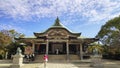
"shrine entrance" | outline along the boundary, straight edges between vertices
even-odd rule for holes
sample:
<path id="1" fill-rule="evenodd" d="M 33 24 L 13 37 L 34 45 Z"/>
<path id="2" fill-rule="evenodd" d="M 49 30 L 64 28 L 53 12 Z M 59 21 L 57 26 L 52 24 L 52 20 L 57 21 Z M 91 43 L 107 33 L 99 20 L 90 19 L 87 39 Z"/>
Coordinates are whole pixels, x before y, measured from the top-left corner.
<path id="1" fill-rule="evenodd" d="M 62 54 L 66 54 L 66 43 L 62 42 L 61 43 L 59 42 L 50 42 L 49 45 L 49 54 L 54 54 L 58 55 Z"/>

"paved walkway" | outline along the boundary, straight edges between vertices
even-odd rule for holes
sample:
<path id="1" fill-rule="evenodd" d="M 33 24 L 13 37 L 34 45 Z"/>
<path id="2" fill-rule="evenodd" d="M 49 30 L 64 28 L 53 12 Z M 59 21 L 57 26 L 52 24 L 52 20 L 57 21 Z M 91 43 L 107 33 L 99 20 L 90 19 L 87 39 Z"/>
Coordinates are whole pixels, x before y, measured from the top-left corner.
<path id="1" fill-rule="evenodd" d="M 69 63 L 55 63 L 49 62 L 48 64 L 47 62 L 46 68 L 90 68 L 92 67 L 88 67 L 90 66 L 86 64 L 83 65 L 81 64 Z M 23 64 L 25 65 L 21 68 L 45 68 L 44 65 L 44 63 L 27 63 L 29 64 Z M 10 68 L 8 67 L 12 64 L 0 64 L 0 68 Z"/>
<path id="2" fill-rule="evenodd" d="M 104 58 L 103 62 L 104 68 L 120 68 L 120 60 L 105 60 Z"/>
<path id="3" fill-rule="evenodd" d="M 84 64 L 85 65 L 80 64 L 70 63 L 47 63 L 47 67 L 45 68 L 91 68 L 90 65 Z M 44 68 L 44 64 L 38 67 L 39 68 Z"/>
<path id="4" fill-rule="evenodd" d="M 120 61 L 110 60 L 102 60 L 102 63 L 97 65 L 97 66 L 94 67 L 90 67 L 90 63 L 86 63 L 85 61 L 85 63 L 80 61 L 68 62 L 63 62 L 65 61 L 61 62 L 57 61 L 56 63 L 56 61 L 52 62 L 48 62 L 47 65 L 47 67 L 45 68 L 120 68 Z M 42 63 L 26 63 L 25 62 L 24 67 L 21 68 L 44 68 L 44 63 L 40 62 Z M 0 68 L 9 68 L 12 63 L 4 61 L 0 61 Z"/>

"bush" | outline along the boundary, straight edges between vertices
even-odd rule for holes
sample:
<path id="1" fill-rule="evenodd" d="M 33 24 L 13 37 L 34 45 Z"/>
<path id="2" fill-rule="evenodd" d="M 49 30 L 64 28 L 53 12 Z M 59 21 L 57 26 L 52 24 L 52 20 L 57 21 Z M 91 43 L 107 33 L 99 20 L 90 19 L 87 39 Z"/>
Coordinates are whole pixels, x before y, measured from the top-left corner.
<path id="1" fill-rule="evenodd" d="M 120 54 L 116 54 L 115 57 L 115 59 L 120 60 Z"/>
<path id="2" fill-rule="evenodd" d="M 102 57 L 104 59 L 108 59 L 109 57 L 109 55 L 107 54 L 103 54 Z"/>
<path id="3" fill-rule="evenodd" d="M 0 59 L 3 59 L 3 57 L 4 56 L 0 55 Z"/>
<path id="4" fill-rule="evenodd" d="M 109 59 L 120 60 L 120 54 L 103 54 L 102 57 L 104 59 Z"/>

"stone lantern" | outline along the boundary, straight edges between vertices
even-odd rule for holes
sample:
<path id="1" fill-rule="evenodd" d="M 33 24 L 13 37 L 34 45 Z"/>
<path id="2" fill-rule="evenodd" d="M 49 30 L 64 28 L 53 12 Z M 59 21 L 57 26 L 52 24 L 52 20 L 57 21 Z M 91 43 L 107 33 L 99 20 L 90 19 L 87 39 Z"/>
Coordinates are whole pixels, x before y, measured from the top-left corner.
<path id="1" fill-rule="evenodd" d="M 21 68 L 23 65 L 23 57 L 24 57 L 21 52 L 23 51 L 19 48 L 21 47 L 18 47 L 16 53 L 13 57 L 13 62 L 11 66 L 10 64 L 10 68 Z"/>

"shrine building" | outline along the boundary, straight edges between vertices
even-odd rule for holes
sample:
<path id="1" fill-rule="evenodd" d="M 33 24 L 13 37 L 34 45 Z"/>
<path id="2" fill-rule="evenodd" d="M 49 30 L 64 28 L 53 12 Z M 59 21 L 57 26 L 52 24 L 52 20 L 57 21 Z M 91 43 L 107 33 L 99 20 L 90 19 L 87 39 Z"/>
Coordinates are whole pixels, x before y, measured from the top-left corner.
<path id="1" fill-rule="evenodd" d="M 35 53 L 37 55 L 43 55 L 45 54 L 49 56 L 47 57 L 54 55 L 54 57 L 57 56 L 62 56 L 64 60 L 65 59 L 68 60 L 72 59 L 73 55 L 76 56 L 80 57 L 78 58 L 82 60 L 83 58 L 83 57 L 87 51 L 86 52 L 88 45 L 89 47 L 89 44 L 94 42 L 99 40 L 95 38 L 83 38 L 79 37 L 81 36 L 81 33 L 74 33 L 72 32 L 62 25 L 61 24 L 59 18 L 57 18 L 52 26 L 47 29 L 46 31 L 42 32 L 38 33 L 40 32 L 34 32 L 34 36 L 36 37 L 32 38 L 17 38 L 17 41 L 20 41 L 26 44 L 26 45 L 30 45 L 32 48 L 33 53 Z M 75 28 L 75 26 L 72 27 Z M 48 58 L 51 59 L 53 58 Z M 59 59 L 58 57 L 57 59 Z"/>

